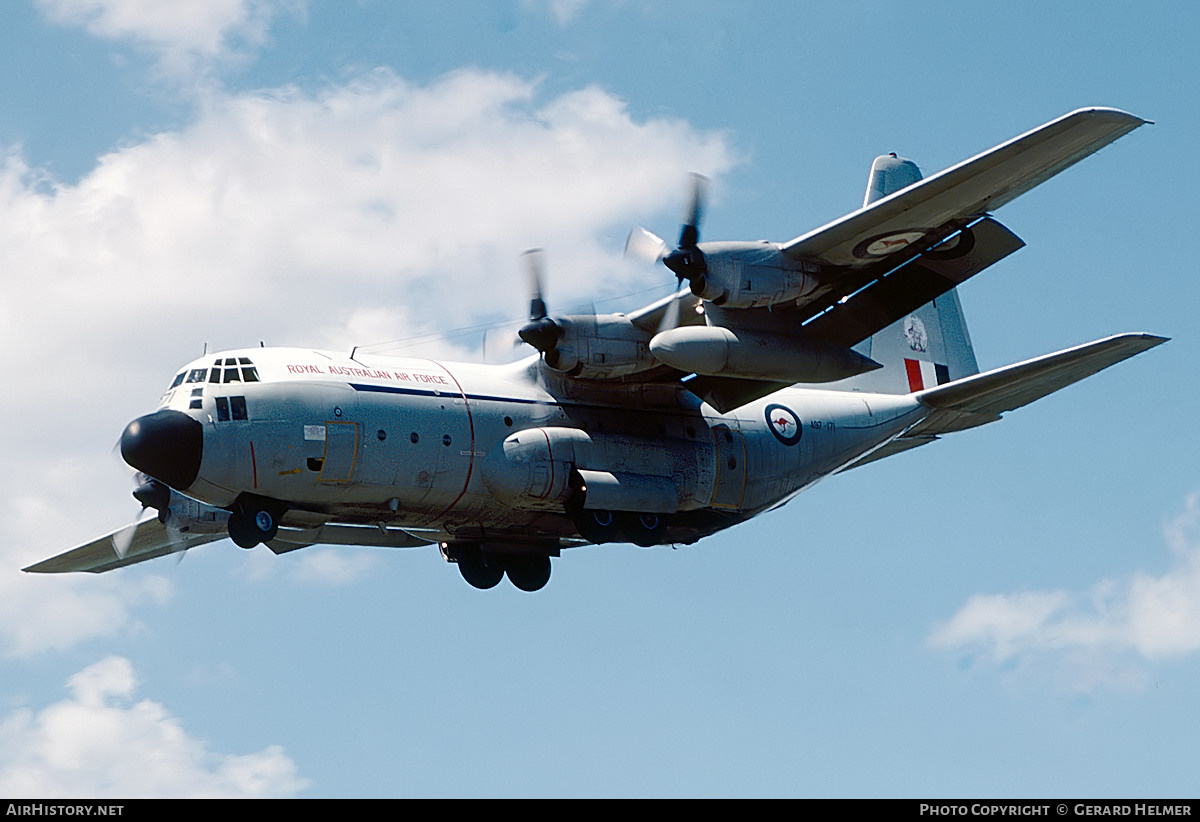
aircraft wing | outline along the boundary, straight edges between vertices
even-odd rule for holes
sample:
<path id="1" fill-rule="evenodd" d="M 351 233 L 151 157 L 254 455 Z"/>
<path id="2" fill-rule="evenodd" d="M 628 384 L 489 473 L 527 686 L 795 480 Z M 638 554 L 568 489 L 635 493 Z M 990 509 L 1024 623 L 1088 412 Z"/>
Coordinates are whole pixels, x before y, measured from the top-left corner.
<path id="1" fill-rule="evenodd" d="M 223 529 L 218 533 L 206 532 L 171 532 L 153 515 L 137 523 L 124 558 L 117 555 L 113 540 L 130 526 L 124 526 L 87 543 L 23 569 L 32 573 L 61 573 L 79 571 L 98 573 L 138 563 L 222 539 L 227 536 Z"/>
<path id="2" fill-rule="evenodd" d="M 1022 247 L 1023 242 L 988 213 L 1149 121 L 1112 108 L 1087 108 L 1072 112 L 935 175 L 913 183 L 834 222 L 780 246 L 782 253 L 801 263 L 805 270 L 817 271 L 820 285 L 800 302 L 752 308 L 734 308 L 706 305 L 709 323 L 736 332 L 761 330 L 851 348 Z M 782 383 L 721 375 L 695 378 L 688 387 L 719 410 L 726 411 L 778 390 Z"/>
<path id="3" fill-rule="evenodd" d="M 879 200 L 855 212 L 784 244 L 781 251 L 794 258 L 815 261 L 826 267 L 862 268 L 914 246 L 930 247 L 962 226 L 1010 201 L 1148 121 L 1114 108 L 1084 108 L 1070 113 Z"/>

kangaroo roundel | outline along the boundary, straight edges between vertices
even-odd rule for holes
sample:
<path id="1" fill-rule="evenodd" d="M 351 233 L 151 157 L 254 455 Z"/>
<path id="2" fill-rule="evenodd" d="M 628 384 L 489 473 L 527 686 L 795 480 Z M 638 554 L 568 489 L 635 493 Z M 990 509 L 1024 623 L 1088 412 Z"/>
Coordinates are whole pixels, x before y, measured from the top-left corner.
<path id="1" fill-rule="evenodd" d="M 769 404 L 765 409 L 766 420 L 771 431 L 778 440 L 786 445 L 795 445 L 801 438 L 803 430 L 799 419 L 793 411 L 783 405 L 775 404 Z"/>

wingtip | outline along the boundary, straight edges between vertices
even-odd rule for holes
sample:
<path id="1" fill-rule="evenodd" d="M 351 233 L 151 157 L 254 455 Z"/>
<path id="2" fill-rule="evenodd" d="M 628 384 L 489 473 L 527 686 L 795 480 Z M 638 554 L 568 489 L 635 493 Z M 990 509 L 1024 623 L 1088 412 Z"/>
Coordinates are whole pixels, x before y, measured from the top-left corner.
<path id="1" fill-rule="evenodd" d="M 1106 116 L 1116 120 L 1120 120 L 1131 123 L 1133 128 L 1146 124 L 1154 124 L 1154 121 L 1146 119 L 1127 111 L 1115 107 L 1097 106 L 1090 106 L 1077 109 L 1067 114 L 1064 118 Z"/>
<path id="2" fill-rule="evenodd" d="M 1170 341 L 1172 338 L 1147 332 L 1126 332 L 1118 336 L 1142 339 L 1154 345 L 1158 345 Z"/>

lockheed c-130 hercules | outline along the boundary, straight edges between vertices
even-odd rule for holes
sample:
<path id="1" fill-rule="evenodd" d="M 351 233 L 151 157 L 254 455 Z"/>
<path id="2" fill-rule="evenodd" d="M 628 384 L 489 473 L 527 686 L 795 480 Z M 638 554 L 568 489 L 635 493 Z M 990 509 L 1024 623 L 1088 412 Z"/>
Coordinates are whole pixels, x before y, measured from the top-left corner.
<path id="1" fill-rule="evenodd" d="M 490 588 L 506 577 L 521 590 L 538 590 L 550 579 L 551 559 L 570 546 L 626 541 L 644 546 L 688 544 L 778 506 L 821 479 L 982 424 L 1165 341 L 1146 333 L 1125 333 L 980 374 L 955 287 L 1024 245 L 991 215 L 996 209 L 1148 121 L 1112 108 L 1079 109 L 924 180 L 915 164 L 893 154 L 874 160 L 862 209 L 787 242 L 700 242 L 704 178 L 696 177 L 689 211 L 674 249 L 642 228 L 632 232 L 627 250 L 661 262 L 677 277 L 677 292 L 633 313 L 550 316 L 542 299 L 538 256 L 529 256 L 533 279 L 530 319 L 518 335 L 537 352 L 525 360 L 501 366 L 288 348 L 255 348 L 208 354 L 178 371 L 156 410 L 129 423 L 120 439 L 121 455 L 137 472 L 141 520 L 24 570 L 34 572 L 105 571 L 225 538 L 247 549 L 263 543 L 277 554 L 320 543 L 408 548 L 436 544 L 473 587 Z"/>

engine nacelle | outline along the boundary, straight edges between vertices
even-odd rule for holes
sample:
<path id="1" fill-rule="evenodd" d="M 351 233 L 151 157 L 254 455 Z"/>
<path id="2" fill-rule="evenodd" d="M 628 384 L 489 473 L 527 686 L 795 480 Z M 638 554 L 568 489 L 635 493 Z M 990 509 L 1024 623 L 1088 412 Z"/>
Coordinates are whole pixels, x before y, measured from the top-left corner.
<path id="1" fill-rule="evenodd" d="M 168 529 L 181 533 L 196 534 L 201 533 L 205 534 L 226 533 L 226 524 L 230 515 L 228 511 L 202 503 L 171 490 L 169 507 L 167 513 L 160 512 L 160 520 L 166 519 L 164 523 Z"/>
<path id="2" fill-rule="evenodd" d="M 546 355 L 546 364 L 553 369 L 578 377 L 601 379 L 619 377 L 649 369 L 655 364 L 648 348 L 650 334 L 638 328 L 623 314 L 605 314 L 556 317 L 552 320 L 561 332 L 558 340 Z"/>
<path id="3" fill-rule="evenodd" d="M 815 290 L 819 284 L 818 276 L 819 270 L 815 264 L 793 259 L 782 253 L 773 243 L 704 243 L 701 247 L 704 255 L 706 271 L 702 277 L 692 281 L 692 291 L 696 296 L 722 306 L 733 308 L 763 307 L 800 300 Z"/>
<path id="4" fill-rule="evenodd" d="M 650 350 L 659 360 L 680 370 L 704 375 L 746 378 L 791 383 L 820 383 L 840 380 L 882 367 L 879 363 L 849 348 L 826 342 L 809 340 L 793 336 L 707 326 L 671 328 L 658 334 L 650 341 Z"/>
<path id="5" fill-rule="evenodd" d="M 229 516 L 229 511 L 205 504 L 183 495 L 144 473 L 139 473 L 138 478 L 141 482 L 132 494 L 144 507 L 157 510 L 159 521 L 172 530 L 181 533 L 219 533 L 223 531 Z"/>

